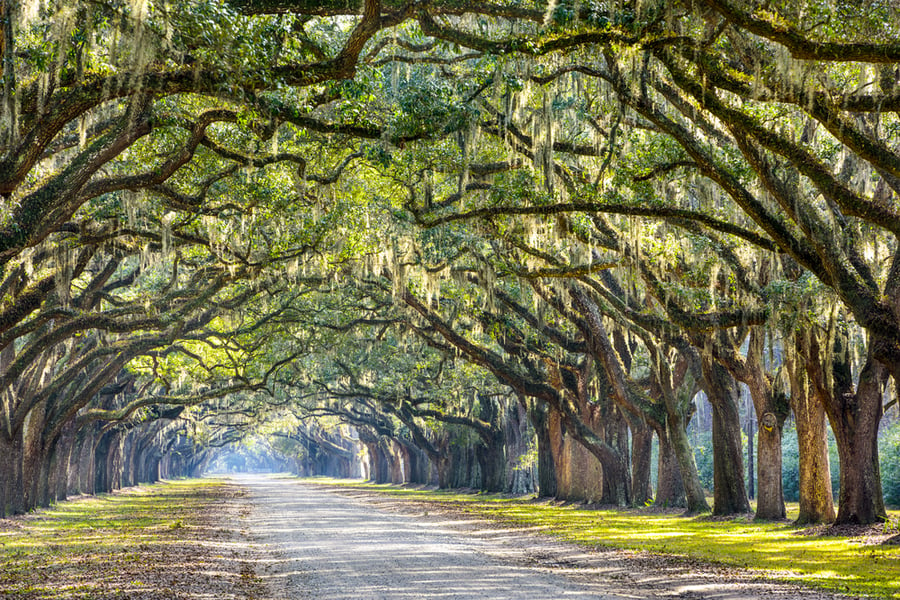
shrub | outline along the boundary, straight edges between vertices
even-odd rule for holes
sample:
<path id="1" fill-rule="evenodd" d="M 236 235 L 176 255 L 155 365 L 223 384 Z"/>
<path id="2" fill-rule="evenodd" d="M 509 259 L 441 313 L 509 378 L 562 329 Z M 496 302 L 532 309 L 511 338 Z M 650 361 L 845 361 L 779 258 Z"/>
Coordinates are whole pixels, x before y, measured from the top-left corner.
<path id="1" fill-rule="evenodd" d="M 785 426 L 782 439 L 782 480 L 784 497 L 786 501 L 795 502 L 799 500 L 799 452 L 796 429 L 792 423 Z"/>
<path id="2" fill-rule="evenodd" d="M 882 431 L 879 440 L 879 455 L 884 499 L 886 504 L 896 507 L 900 506 L 900 422 L 896 422 Z"/>
<path id="3" fill-rule="evenodd" d="M 701 484 L 707 490 L 714 490 L 714 472 L 712 442 L 712 436 L 710 431 L 694 434 L 694 445 L 693 447 L 695 459 Z"/>

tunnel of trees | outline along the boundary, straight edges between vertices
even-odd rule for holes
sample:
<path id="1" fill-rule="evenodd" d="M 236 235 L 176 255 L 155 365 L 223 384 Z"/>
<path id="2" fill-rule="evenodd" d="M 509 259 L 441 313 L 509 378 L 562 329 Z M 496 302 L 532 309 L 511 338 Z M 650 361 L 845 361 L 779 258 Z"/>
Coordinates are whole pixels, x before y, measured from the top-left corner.
<path id="1" fill-rule="evenodd" d="M 218 0 L 0 0 L 2 87 L 0 155 L 0 514 L 22 512 L 81 491 L 89 493 L 217 468 L 262 468 L 519 493 L 628 506 L 650 503 L 724 515 L 749 512 L 752 497 L 760 519 L 784 519 L 787 481 L 803 522 L 872 523 L 885 518 L 885 499 L 900 501 L 900 437 L 893 427 L 900 367 L 900 8 L 884 0 L 610 0 L 557 2 Z"/>

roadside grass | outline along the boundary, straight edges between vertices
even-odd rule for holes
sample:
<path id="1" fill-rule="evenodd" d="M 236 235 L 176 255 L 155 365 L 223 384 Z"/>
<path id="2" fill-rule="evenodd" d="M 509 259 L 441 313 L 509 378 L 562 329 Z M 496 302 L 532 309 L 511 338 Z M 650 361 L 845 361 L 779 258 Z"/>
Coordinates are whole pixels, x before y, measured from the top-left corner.
<path id="1" fill-rule="evenodd" d="M 82 497 L 22 516 L 0 520 L 0 597 L 22 600 L 44 598 L 90 599 L 105 598 L 191 598 L 198 586 L 207 583 L 203 573 L 223 560 L 228 552 L 215 547 L 228 537 L 217 529 L 209 513 L 212 505 L 224 506 L 227 498 L 236 492 L 220 481 L 205 479 L 172 481 L 94 497 Z"/>
<path id="2" fill-rule="evenodd" d="M 789 522 L 759 522 L 748 515 L 735 518 L 714 518 L 707 515 L 685 517 L 674 511 L 650 507 L 621 510 L 539 500 L 416 488 L 319 478 L 303 480 L 333 486 L 356 488 L 447 506 L 475 516 L 515 525 L 536 528 L 542 533 L 587 546 L 625 549 L 672 556 L 687 561 L 748 570 L 762 577 L 797 583 L 816 588 L 850 595 L 900 599 L 900 546 L 878 544 L 886 536 L 874 535 L 871 528 L 859 536 L 833 535 L 828 528 L 798 527 Z M 892 511 L 890 521 L 897 522 L 900 512 Z M 797 508 L 794 504 L 788 518 L 796 518 Z"/>

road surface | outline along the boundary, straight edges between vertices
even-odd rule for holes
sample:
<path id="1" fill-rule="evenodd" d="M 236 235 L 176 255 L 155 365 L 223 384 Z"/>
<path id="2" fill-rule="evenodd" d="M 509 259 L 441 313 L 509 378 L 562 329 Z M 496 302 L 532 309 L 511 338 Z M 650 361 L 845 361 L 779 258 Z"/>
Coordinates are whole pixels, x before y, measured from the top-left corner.
<path id="1" fill-rule="evenodd" d="M 648 564 L 620 551 L 592 552 L 530 533 L 499 530 L 480 522 L 438 515 L 400 514 L 379 508 L 377 500 L 360 498 L 284 476 L 236 476 L 233 481 L 248 490 L 249 505 L 240 525 L 253 544 L 254 570 L 274 599 L 358 600 L 391 599 L 491 600 L 586 599 L 684 598 L 789 600 L 834 597 L 797 588 L 738 578 L 731 580 L 720 573 L 704 573 L 659 559 Z"/>

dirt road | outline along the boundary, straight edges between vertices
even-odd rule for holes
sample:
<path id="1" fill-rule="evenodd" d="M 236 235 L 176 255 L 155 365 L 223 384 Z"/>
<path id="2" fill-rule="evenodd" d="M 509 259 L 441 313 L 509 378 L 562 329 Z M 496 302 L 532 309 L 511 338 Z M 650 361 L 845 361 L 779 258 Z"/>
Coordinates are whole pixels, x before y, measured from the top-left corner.
<path id="1" fill-rule="evenodd" d="M 592 552 L 531 533 L 497 529 L 459 516 L 426 514 L 418 507 L 418 514 L 397 513 L 398 501 L 361 493 L 345 494 L 293 479 L 261 476 L 238 476 L 233 481 L 248 490 L 249 508 L 240 525 L 255 546 L 257 561 L 255 569 L 272 598 L 289 599 L 349 600 L 376 599 L 407 600 L 428 598 L 454 600 L 480 599 L 484 600 L 680 598 L 793 600 L 799 598 L 835 598 L 821 593 L 708 571 L 701 572 L 658 558 L 642 558 L 618 551 Z"/>

